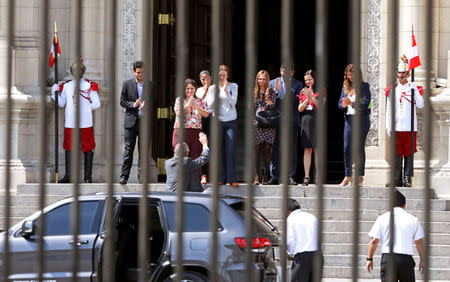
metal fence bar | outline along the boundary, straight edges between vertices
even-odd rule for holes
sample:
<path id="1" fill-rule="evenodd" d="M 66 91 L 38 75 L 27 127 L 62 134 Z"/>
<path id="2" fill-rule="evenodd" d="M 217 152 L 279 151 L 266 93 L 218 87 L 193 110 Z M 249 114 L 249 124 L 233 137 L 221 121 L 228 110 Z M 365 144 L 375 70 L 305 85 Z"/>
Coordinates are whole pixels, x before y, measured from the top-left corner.
<path id="1" fill-rule="evenodd" d="M 425 106 L 424 117 L 425 139 L 424 145 L 425 157 L 425 165 L 424 169 L 425 175 L 424 203 L 425 213 L 424 231 L 425 235 L 424 246 L 424 281 L 428 282 L 430 278 L 430 250 L 429 246 L 431 229 L 430 220 L 431 215 L 430 210 L 431 206 L 430 199 L 431 191 L 430 166 L 432 135 L 432 109 L 430 101 L 431 91 L 432 47 L 433 49 L 432 36 L 432 1 L 425 1 L 425 32 L 426 36 L 425 61 L 426 70 L 425 77 L 426 78 L 425 83 L 424 108 Z"/>
<path id="2" fill-rule="evenodd" d="M 398 0 L 393 0 L 388 2 L 388 9 L 390 12 L 387 19 L 390 33 L 387 37 L 390 42 L 388 45 L 387 68 L 386 81 L 392 85 L 392 89 L 389 97 L 391 105 L 391 125 L 390 152 L 390 208 L 390 228 L 389 232 L 390 236 L 390 254 L 393 253 L 394 235 L 394 221 L 395 189 L 395 179 L 394 175 L 398 160 L 396 156 L 396 145 L 395 122 L 395 118 L 396 114 L 395 109 L 395 83 L 397 79 L 395 75 L 396 63 L 398 56 L 398 49 L 399 43 L 398 36 L 399 22 L 398 24 L 399 4 Z M 388 261 L 388 281 L 393 281 L 394 275 L 394 262 L 391 255 Z"/>
<path id="3" fill-rule="evenodd" d="M 187 57 L 188 53 L 187 38 L 187 23 L 188 1 L 181 0 L 176 2 L 176 55 L 177 59 L 176 64 L 176 83 L 175 88 L 180 103 L 179 120 L 178 143 L 182 143 L 184 140 L 184 123 L 183 123 L 185 114 L 183 109 L 184 101 L 184 82 L 187 72 Z M 183 276 L 183 231 L 184 221 L 183 214 L 184 207 L 183 203 L 184 185 L 184 156 L 178 156 L 178 185 L 176 211 L 176 228 L 177 232 L 176 249 L 176 277 L 177 281 L 181 280 Z"/>
<path id="4" fill-rule="evenodd" d="M 149 85 L 151 80 L 148 74 L 153 74 L 150 70 L 152 67 L 151 59 L 152 55 L 151 48 L 153 40 L 153 1 L 143 1 L 143 36 L 142 49 L 144 68 L 144 89 L 143 97 L 145 104 L 143 111 L 143 117 L 139 126 L 139 149 L 141 169 L 141 175 L 139 181 L 142 185 L 142 190 L 139 209 L 139 237 L 138 242 L 139 246 L 138 255 L 140 272 L 139 277 L 140 281 L 148 281 L 148 273 L 145 266 L 150 264 L 150 245 L 148 241 L 150 222 L 151 216 L 149 216 L 148 185 L 150 171 L 151 129 L 153 108 L 151 95 L 155 95 L 152 91 L 152 85 Z M 145 72 L 147 67 L 147 75 Z"/>
<path id="5" fill-rule="evenodd" d="M 287 244 L 287 223 L 286 219 L 287 211 L 287 200 L 289 196 L 289 190 L 288 181 L 291 157 L 290 148 L 292 137 L 292 113 L 291 109 L 293 101 L 293 98 L 291 94 L 291 80 L 289 79 L 286 84 L 286 94 L 282 103 L 281 132 L 281 138 L 280 142 L 281 152 L 280 167 L 281 165 L 280 176 L 280 183 L 282 191 L 281 213 L 283 218 L 281 230 L 283 230 L 281 243 L 280 254 L 282 274 L 282 281 L 286 281 L 287 256 L 286 252 Z M 293 30 L 292 26 L 293 22 L 293 1 L 289 0 L 283 0 L 281 4 L 281 63 L 287 66 L 291 66 L 293 61 L 293 42 L 292 38 Z M 289 69 L 285 69 L 286 73 Z"/>
<path id="6" fill-rule="evenodd" d="M 102 278 L 106 281 L 115 282 L 115 277 L 114 242 L 113 208 L 114 202 L 113 196 L 114 190 L 114 165 L 116 145 L 117 143 L 115 139 L 116 133 L 116 83 L 116 46 L 117 24 L 116 16 L 117 14 L 117 0 L 105 1 L 106 10 L 105 17 L 105 23 L 106 35 L 105 39 L 106 57 L 106 73 L 105 77 L 107 86 L 109 90 L 108 100 L 106 106 L 106 130 L 105 134 L 106 138 L 106 177 L 108 197 L 106 203 L 106 231 L 104 253 L 104 261 L 102 269 Z"/>
<path id="7" fill-rule="evenodd" d="M 318 245 L 320 251 L 321 249 L 323 237 L 322 233 L 323 227 L 323 194 L 324 184 L 326 181 L 326 167 L 327 145 L 327 112 L 325 107 L 326 99 L 325 95 L 327 84 L 328 62 L 328 51 L 327 47 L 328 37 L 328 17 L 327 13 L 328 9 L 328 2 L 323 0 L 316 3 L 316 22 L 315 31 L 316 35 L 315 42 L 315 60 L 317 69 L 318 83 L 317 89 L 321 95 L 319 95 L 318 124 L 320 125 L 318 129 L 318 160 L 317 193 Z M 314 281 L 321 281 L 322 275 L 322 257 L 316 254 L 314 258 L 314 270 L 313 277 Z"/>
<path id="8" fill-rule="evenodd" d="M 221 125 L 216 114 L 214 114 L 211 119 L 209 131 L 211 135 L 209 170 L 209 177 L 212 188 L 212 198 L 211 221 L 211 229 L 212 233 L 211 244 L 211 263 L 209 271 L 209 279 L 213 282 L 218 281 L 217 265 L 218 249 L 218 233 L 217 235 L 219 213 L 218 208 L 219 189 L 220 189 L 218 182 L 219 172 L 219 163 L 222 150 L 220 142 Z M 223 26 L 223 0 L 212 0 L 211 12 L 212 16 L 211 22 L 212 36 L 211 52 L 212 54 L 211 75 L 212 80 L 217 82 L 214 93 L 214 113 L 218 113 L 220 105 L 217 101 L 219 101 L 218 80 L 218 72 L 219 66 L 223 58 L 223 38 L 222 34 Z"/>
<path id="9" fill-rule="evenodd" d="M 74 243 L 78 241 L 79 229 L 79 189 L 80 187 L 79 182 L 80 170 L 79 166 L 80 162 L 80 153 L 81 149 L 80 142 L 80 101 L 79 97 L 80 89 L 81 72 L 80 68 L 81 50 L 81 43 L 82 39 L 81 32 L 82 4 L 82 0 L 76 0 L 74 7 L 74 22 L 75 26 L 74 47 L 75 62 L 77 62 L 77 66 L 74 71 L 75 90 L 73 94 L 75 99 L 75 106 L 76 110 L 75 117 L 75 126 L 72 131 L 71 158 L 71 180 L 73 184 L 73 194 L 74 200 L 72 206 L 71 224 Z M 78 281 L 79 261 L 79 252 L 77 244 L 73 243 L 73 255 L 72 276 L 73 281 Z"/>
<path id="10" fill-rule="evenodd" d="M 6 133 L 4 137 L 6 139 L 5 146 L 5 199 L 5 205 L 4 209 L 5 217 L 5 230 L 8 230 L 10 226 L 10 218 L 11 194 L 10 190 L 11 182 L 11 166 L 12 128 L 12 110 L 13 106 L 11 90 L 12 86 L 12 50 L 14 46 L 14 29 L 15 15 L 14 10 L 16 1 L 10 0 L 8 2 L 8 14 L 7 22 L 8 26 L 7 43 L 7 87 L 6 120 Z M 9 253 L 10 245 L 8 233 L 5 231 L 3 261 L 4 261 L 3 270 L 3 275 L 6 281 L 10 271 L 10 257 Z"/>
<path id="11" fill-rule="evenodd" d="M 249 271 L 247 271 L 247 281 L 254 281 L 253 271 L 251 271 L 254 257 L 251 251 L 252 239 L 254 232 L 254 225 L 252 213 L 254 193 L 253 188 L 253 180 L 255 161 L 255 133 L 253 121 L 255 117 L 253 85 L 256 73 L 256 51 L 257 40 L 256 17 L 256 12 L 257 10 L 255 0 L 246 0 L 245 47 L 245 55 L 246 59 L 245 66 L 245 72 L 246 76 L 245 81 L 245 86 L 247 102 L 247 109 L 245 117 L 245 158 L 246 162 L 245 177 L 245 181 L 247 185 L 245 204 L 246 209 L 245 213 L 246 235 L 247 248 L 246 249 L 246 266 Z"/>
<path id="12" fill-rule="evenodd" d="M 356 112 L 352 119 L 351 132 L 352 130 L 352 163 L 355 163 L 352 174 L 353 198 L 353 234 L 352 239 L 353 243 L 352 254 L 352 281 L 357 282 L 358 278 L 359 246 L 359 233 L 360 229 L 359 216 L 360 205 L 359 180 L 360 174 L 361 156 L 360 152 L 361 148 L 361 119 L 362 116 L 360 106 L 361 90 L 362 82 L 360 49 L 361 47 L 360 41 L 361 37 L 361 1 L 357 0 L 353 0 L 351 3 L 351 35 L 350 39 L 351 45 L 351 60 L 353 64 L 353 88 L 355 91 L 355 104 L 354 108 Z"/>
<path id="13" fill-rule="evenodd" d="M 38 277 L 39 281 L 42 281 L 45 271 L 44 238 L 46 222 L 46 217 L 43 211 L 46 205 L 46 172 L 48 135 L 47 108 L 48 104 L 47 83 L 47 79 L 46 74 L 48 70 L 46 61 L 48 49 L 48 40 L 47 33 L 49 25 L 48 23 L 49 7 L 48 0 L 43 0 L 42 2 L 40 13 L 41 17 L 40 34 L 40 47 L 39 52 L 40 56 L 39 65 L 40 70 L 39 83 L 41 95 L 40 104 L 40 152 L 39 181 L 39 208 L 41 212 L 39 230 L 39 252 L 37 257 L 38 271 Z M 55 107 L 59 107 L 58 106 L 55 102 Z"/>

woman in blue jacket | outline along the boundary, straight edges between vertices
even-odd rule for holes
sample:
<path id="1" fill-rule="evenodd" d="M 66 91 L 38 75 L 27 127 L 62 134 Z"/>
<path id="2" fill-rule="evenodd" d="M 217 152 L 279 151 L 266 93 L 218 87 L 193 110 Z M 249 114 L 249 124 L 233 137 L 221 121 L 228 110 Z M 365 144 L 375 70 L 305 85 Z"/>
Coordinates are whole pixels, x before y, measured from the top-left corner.
<path id="1" fill-rule="evenodd" d="M 353 117 L 356 112 L 354 106 L 356 95 L 353 83 L 353 74 L 354 66 L 350 64 L 345 68 L 344 75 L 344 80 L 339 103 L 339 108 L 345 111 L 344 116 L 345 123 L 344 124 L 344 160 L 345 176 L 343 180 L 339 185 L 346 186 L 352 179 L 352 155 L 351 157 L 352 123 Z M 371 99 L 370 88 L 369 84 L 363 81 L 361 72 L 362 91 L 360 100 L 361 124 L 360 149 L 360 166 L 357 170 L 358 176 L 358 185 L 362 186 L 365 168 L 365 142 L 370 127 Z"/>

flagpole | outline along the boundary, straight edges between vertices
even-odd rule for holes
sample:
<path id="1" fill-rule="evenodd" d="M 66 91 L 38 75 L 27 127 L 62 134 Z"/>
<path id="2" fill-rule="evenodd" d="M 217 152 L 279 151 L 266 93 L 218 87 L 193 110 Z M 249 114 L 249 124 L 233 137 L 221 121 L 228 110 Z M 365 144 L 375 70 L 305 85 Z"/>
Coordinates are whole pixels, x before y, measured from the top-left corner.
<path id="1" fill-rule="evenodd" d="M 410 153 L 411 159 L 410 157 L 411 177 L 411 187 L 413 186 L 414 180 L 413 182 L 414 176 L 414 114 L 415 92 L 414 87 L 411 87 L 411 149 Z M 415 68 L 412 69 L 411 78 L 411 82 L 415 82 Z M 413 26 L 412 24 L 412 36 L 414 35 Z M 409 63 L 408 66 L 409 68 Z"/>
<path id="2" fill-rule="evenodd" d="M 56 91 L 55 98 L 55 183 L 58 183 L 58 177 L 59 179 L 58 170 L 58 138 L 59 140 L 58 131 L 58 101 L 59 91 Z M 53 43 L 54 52 L 55 56 L 55 64 L 54 68 L 55 74 L 55 83 L 58 84 L 58 47 L 57 49 L 58 44 L 56 21 L 55 24 L 55 39 Z"/>

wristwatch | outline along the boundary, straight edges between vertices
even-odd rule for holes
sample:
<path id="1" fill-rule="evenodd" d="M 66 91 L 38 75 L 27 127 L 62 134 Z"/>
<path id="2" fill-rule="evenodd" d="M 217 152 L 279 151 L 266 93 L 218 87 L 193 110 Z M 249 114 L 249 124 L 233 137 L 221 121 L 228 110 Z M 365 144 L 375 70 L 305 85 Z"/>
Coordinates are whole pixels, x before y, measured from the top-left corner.
<path id="1" fill-rule="evenodd" d="M 369 261 L 373 261 L 373 258 L 366 257 L 368 258 L 365 260 Z"/>

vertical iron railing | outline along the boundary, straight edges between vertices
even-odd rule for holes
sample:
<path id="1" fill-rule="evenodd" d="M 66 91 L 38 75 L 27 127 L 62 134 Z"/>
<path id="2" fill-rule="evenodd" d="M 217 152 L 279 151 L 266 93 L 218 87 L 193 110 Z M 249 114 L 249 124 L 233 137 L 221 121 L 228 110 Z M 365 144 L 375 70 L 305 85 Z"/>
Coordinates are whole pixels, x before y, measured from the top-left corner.
<path id="1" fill-rule="evenodd" d="M 14 31 L 15 15 L 14 11 L 15 5 L 15 1 L 11 0 L 8 0 L 7 7 L 8 14 L 7 19 L 8 28 L 7 33 L 7 62 L 6 66 L 7 80 L 7 90 L 6 109 L 6 120 L 5 149 L 5 204 L 4 208 L 5 216 L 5 230 L 8 230 L 10 226 L 10 219 L 11 193 L 10 189 L 11 183 L 11 153 L 12 143 L 11 139 L 12 127 L 12 112 L 13 106 L 11 89 L 12 87 L 13 71 L 12 52 L 14 45 Z M 9 276 L 10 270 L 10 255 L 9 257 L 10 245 L 8 232 L 5 232 L 4 250 L 3 259 L 4 263 L 3 268 L 5 280 Z"/>
<path id="2" fill-rule="evenodd" d="M 431 93 L 431 79 L 432 57 L 433 40 L 432 39 L 432 1 L 425 1 L 425 40 L 426 44 L 425 53 L 425 78 L 424 113 L 424 135 L 425 133 L 424 144 L 425 159 L 424 170 L 425 183 L 424 196 L 424 208 L 425 210 L 424 215 L 425 219 L 424 226 L 424 232 L 425 234 L 423 254 L 424 258 L 424 281 L 427 282 L 430 280 L 430 251 L 431 231 L 430 219 L 431 215 L 430 211 L 431 205 L 430 201 L 431 189 L 431 181 L 430 176 L 431 172 L 430 168 L 432 133 L 432 109 L 430 101 Z"/>
<path id="3" fill-rule="evenodd" d="M 393 0 L 388 2 L 388 9 L 391 13 L 388 13 L 387 24 L 390 27 L 387 31 L 389 36 L 387 36 L 389 42 L 387 48 L 386 80 L 392 87 L 389 97 L 391 106 L 391 124 L 390 153 L 390 206 L 390 226 L 389 231 L 390 237 L 389 246 L 390 254 L 388 262 L 388 281 L 392 281 L 395 276 L 394 271 L 394 263 L 392 254 L 394 246 L 394 223 L 395 225 L 394 218 L 395 192 L 395 169 L 398 164 L 398 158 L 396 155 L 396 144 L 395 123 L 396 117 L 395 96 L 396 68 L 396 64 L 398 57 L 398 48 L 399 44 L 398 37 L 398 31 L 399 25 L 398 21 L 399 9 L 399 0 Z"/>
<path id="4" fill-rule="evenodd" d="M 322 251 L 323 231 L 323 211 L 324 205 L 323 201 L 324 187 L 326 179 L 327 133 L 327 121 L 326 98 L 328 71 L 328 51 L 327 47 L 328 41 L 328 2 L 324 0 L 316 1 L 316 18 L 315 31 L 316 35 L 315 40 L 315 61 L 317 69 L 318 82 L 317 88 L 320 94 L 319 98 L 318 117 L 317 121 L 318 127 L 317 135 L 318 145 L 318 174 L 316 178 L 317 180 L 317 202 L 318 238 L 318 250 Z M 314 258 L 314 281 L 321 281 L 322 277 L 322 256 L 317 252 Z"/>
<path id="5" fill-rule="evenodd" d="M 187 62 L 188 48 L 187 44 L 188 40 L 187 21 L 188 5 L 188 1 L 177 1 L 176 4 L 176 58 L 176 69 L 175 88 L 179 102 L 179 114 L 178 143 L 183 143 L 185 138 L 184 121 L 185 112 L 184 111 L 184 80 L 186 79 L 187 69 Z M 183 277 L 183 255 L 184 247 L 183 249 L 184 213 L 183 197 L 184 191 L 184 174 L 185 170 L 184 165 L 184 156 L 178 155 L 178 182 L 176 212 L 176 229 L 177 233 L 176 244 L 176 280 L 180 282 Z"/>
<path id="6" fill-rule="evenodd" d="M 76 68 L 72 69 L 75 83 L 74 93 L 73 93 L 75 108 L 75 124 L 72 130 L 71 154 L 71 161 L 70 165 L 71 169 L 71 181 L 73 184 L 73 194 L 74 200 L 72 206 L 71 227 L 71 231 L 73 235 L 73 254 L 72 277 L 73 281 L 78 282 L 78 273 L 80 264 L 79 261 L 78 237 L 79 233 L 79 203 L 78 199 L 80 194 L 79 188 L 80 188 L 79 180 L 80 174 L 80 167 L 79 169 L 81 148 L 80 139 L 80 91 L 82 74 L 81 76 L 81 54 L 82 38 L 81 30 L 82 8 L 83 0 L 76 0 L 74 6 L 74 22 L 75 26 L 74 43 L 74 55 L 76 64 Z"/>
<path id="7" fill-rule="evenodd" d="M 253 260 L 253 255 L 251 251 L 252 245 L 252 239 L 254 231 L 254 224 L 252 215 L 254 191 L 253 180 L 255 161 L 255 153 L 259 155 L 259 152 L 255 152 L 255 133 L 253 121 L 255 117 L 254 104 L 253 84 L 254 84 L 256 72 L 256 56 L 257 52 L 256 48 L 258 40 L 257 38 L 256 21 L 256 13 L 257 9 L 255 0 L 246 0 L 245 43 L 245 55 L 246 59 L 245 64 L 245 89 L 246 98 L 245 133 L 245 181 L 247 185 L 245 204 L 246 209 L 245 212 L 246 236 L 247 247 L 246 250 L 246 266 L 249 270 L 252 268 Z M 247 277 L 246 281 L 254 281 L 253 272 L 251 271 L 247 271 Z M 256 164 L 257 168 L 258 170 L 258 164 Z"/>
<path id="8" fill-rule="evenodd" d="M 117 143 L 115 139 L 116 131 L 116 53 L 117 19 L 116 21 L 117 9 L 117 0 L 105 1 L 106 10 L 105 17 L 105 27 L 106 31 L 105 42 L 106 65 L 105 72 L 106 85 L 109 90 L 108 99 L 106 105 L 105 137 L 106 151 L 106 175 L 107 193 L 108 197 L 106 203 L 106 236 L 104 236 L 104 256 L 101 277 L 106 281 L 114 282 L 115 278 L 114 241 L 113 208 L 114 204 L 113 193 L 114 195 L 114 182 L 115 176 L 114 172 L 115 152 Z"/>
<path id="9" fill-rule="evenodd" d="M 39 67 L 40 73 L 38 78 L 41 98 L 40 101 L 40 145 L 39 190 L 39 208 L 41 212 L 40 218 L 39 235 L 39 253 L 37 257 L 38 261 L 37 260 L 39 274 L 38 275 L 39 280 L 42 281 L 45 270 L 45 256 L 44 252 L 45 248 L 44 242 L 44 238 L 46 222 L 46 217 L 43 211 L 46 205 L 46 174 L 48 133 L 47 110 L 48 99 L 47 90 L 47 78 L 45 74 L 47 73 L 47 65 L 46 61 L 48 49 L 48 42 L 47 31 L 49 26 L 48 22 L 49 8 L 49 0 L 45 0 L 41 2 L 40 13 L 41 19 L 40 32 Z M 55 108 L 59 105 L 55 103 Z M 55 57 L 57 53 L 55 49 Z"/>
<path id="10" fill-rule="evenodd" d="M 282 112 L 281 121 L 279 129 L 281 129 L 280 148 L 280 183 L 282 192 L 281 203 L 282 229 L 283 231 L 281 240 L 280 253 L 282 276 L 282 280 L 286 282 L 287 255 L 286 253 L 287 243 L 287 226 L 286 222 L 287 208 L 287 200 L 289 196 L 289 190 L 288 181 L 291 159 L 290 148 L 292 137 L 292 108 L 293 98 L 291 94 L 292 79 L 287 80 L 289 81 L 285 81 L 286 91 L 282 104 Z M 281 61 L 283 65 L 288 66 L 285 70 L 285 72 L 291 71 L 293 64 L 293 41 L 292 37 L 293 27 L 293 0 L 283 0 L 281 3 L 281 43 L 280 47 L 281 57 Z M 284 76 L 290 78 L 290 72 Z"/>
<path id="11" fill-rule="evenodd" d="M 209 278 L 212 282 L 218 281 L 218 273 L 217 269 L 218 261 L 218 236 L 217 232 L 218 228 L 218 222 L 219 212 L 218 205 L 219 191 L 220 187 L 218 182 L 219 176 L 219 162 L 221 159 L 221 154 L 222 150 L 219 135 L 221 135 L 221 125 L 218 119 L 219 106 L 218 72 L 219 66 L 223 59 L 223 21 L 224 17 L 223 10 L 224 5 L 223 0 L 212 0 L 211 11 L 212 16 L 211 23 L 211 32 L 212 38 L 211 51 L 212 57 L 211 72 L 211 80 L 216 82 L 213 95 L 214 95 L 213 115 L 210 120 L 210 127 L 211 145 L 209 167 L 209 177 L 212 188 L 211 204 L 212 208 L 211 213 L 211 229 L 212 233 L 211 244 L 211 262 Z"/>
<path id="12" fill-rule="evenodd" d="M 361 61 L 360 53 L 361 25 L 361 1 L 357 0 L 352 0 L 351 5 L 351 34 L 350 38 L 351 46 L 351 61 L 353 65 L 353 88 L 355 91 L 355 104 L 354 108 L 356 112 L 352 119 L 351 129 L 352 133 L 352 149 L 352 163 L 355 163 L 352 174 L 353 200 L 353 228 L 352 233 L 353 237 L 352 264 L 352 281 L 357 282 L 358 278 L 359 246 L 359 235 L 360 227 L 359 220 L 360 198 L 359 182 L 361 161 L 361 153 L 360 155 L 362 132 L 361 127 L 362 123 L 361 119 L 362 115 L 360 107 L 360 102 L 362 86 Z"/>

